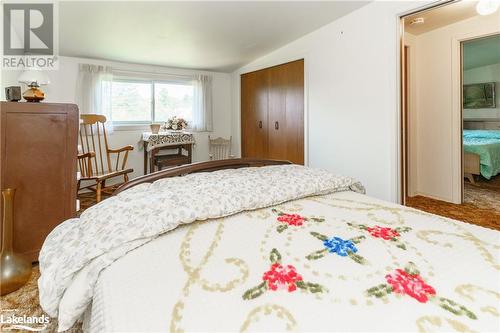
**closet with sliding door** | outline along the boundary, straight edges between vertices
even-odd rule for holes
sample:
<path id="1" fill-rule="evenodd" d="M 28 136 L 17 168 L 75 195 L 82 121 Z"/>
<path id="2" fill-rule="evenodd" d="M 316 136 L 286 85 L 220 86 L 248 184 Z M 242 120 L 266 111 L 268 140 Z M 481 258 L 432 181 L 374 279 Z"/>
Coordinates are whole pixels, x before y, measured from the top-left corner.
<path id="1" fill-rule="evenodd" d="M 241 75 L 241 133 L 242 157 L 288 160 L 297 164 L 304 164 L 304 59 L 299 60 Z"/>

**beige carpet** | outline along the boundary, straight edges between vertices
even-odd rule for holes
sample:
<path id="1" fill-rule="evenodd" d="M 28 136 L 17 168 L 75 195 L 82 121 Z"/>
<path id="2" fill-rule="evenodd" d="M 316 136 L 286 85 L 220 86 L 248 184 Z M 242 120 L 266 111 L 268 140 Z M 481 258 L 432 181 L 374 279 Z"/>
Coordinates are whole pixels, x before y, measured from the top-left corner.
<path id="1" fill-rule="evenodd" d="M 44 313 L 39 304 L 37 281 L 40 275 L 38 266 L 34 266 L 30 279 L 27 284 L 20 289 L 7 295 L 0 297 L 0 313 L 5 317 L 14 314 L 18 317 L 23 315 L 40 317 Z M 95 193 L 89 193 L 78 196 L 81 202 L 81 210 L 77 213 L 80 214 L 87 208 L 95 204 Z M 42 332 L 57 332 L 57 319 L 51 318 L 47 328 Z M 67 331 L 73 333 L 82 332 L 81 325 L 77 323 L 73 328 Z M 0 332 L 7 331 L 7 325 L 0 324 Z M 103 195 L 103 199 L 107 198 L 110 195 Z M 18 329 L 11 332 L 20 332 Z M 17 310 L 14 312 L 9 310 Z"/>
<path id="2" fill-rule="evenodd" d="M 472 185 L 472 184 L 466 181 L 464 189 L 464 202 L 471 204 L 477 207 L 487 209 L 491 209 L 496 211 L 500 213 L 500 174 L 490 180 L 486 180 L 485 178 L 481 177 L 476 177 L 476 185 Z"/>
<path id="3" fill-rule="evenodd" d="M 30 279 L 27 284 L 20 289 L 4 296 L 0 297 L 0 304 L 1 314 L 6 317 L 14 314 L 16 317 L 29 316 L 41 317 L 44 313 L 39 304 L 37 281 L 39 277 L 39 270 L 37 266 L 35 266 Z M 57 319 L 51 318 L 46 328 L 46 329 L 41 332 L 57 332 Z M 81 325 L 77 324 L 71 329 L 67 331 L 73 333 L 82 332 Z M 0 325 L 0 332 L 8 332 L 7 328 L 8 324 Z M 12 330 L 12 332 L 23 332 L 19 330 Z M 16 310 L 13 312 L 8 310 Z"/>

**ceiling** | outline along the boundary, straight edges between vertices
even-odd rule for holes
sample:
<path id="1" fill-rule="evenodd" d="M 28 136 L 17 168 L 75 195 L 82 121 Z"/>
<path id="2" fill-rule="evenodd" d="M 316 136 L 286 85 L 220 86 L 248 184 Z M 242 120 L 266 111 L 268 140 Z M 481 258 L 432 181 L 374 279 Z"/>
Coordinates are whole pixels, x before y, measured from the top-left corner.
<path id="1" fill-rule="evenodd" d="M 59 6 L 59 54 L 65 56 L 82 57 L 126 62 L 230 72 L 336 19 L 365 5 L 368 1 L 325 1 L 311 2 L 307 1 L 269 2 L 265 1 L 243 2 L 163 2 L 123 1 L 119 2 L 107 1 L 60 1 Z"/>
<path id="2" fill-rule="evenodd" d="M 477 4 L 477 1 L 459 1 L 454 3 L 435 8 L 429 10 L 405 17 L 405 32 L 415 35 L 419 35 L 463 20 L 473 17 L 478 15 L 475 8 Z M 416 18 L 424 18 L 425 22 L 421 24 L 410 25 L 411 21 Z"/>
<path id="3" fill-rule="evenodd" d="M 479 67 L 486 66 L 494 64 L 500 64 L 500 35 L 496 35 L 490 37 L 478 39 L 471 41 L 463 43 L 463 66 L 464 70 Z"/>

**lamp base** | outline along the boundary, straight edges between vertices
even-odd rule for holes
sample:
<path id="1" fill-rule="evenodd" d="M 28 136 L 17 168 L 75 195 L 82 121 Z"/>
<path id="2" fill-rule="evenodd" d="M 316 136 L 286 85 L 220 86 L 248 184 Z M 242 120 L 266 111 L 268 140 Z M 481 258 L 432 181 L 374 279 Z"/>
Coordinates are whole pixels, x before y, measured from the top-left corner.
<path id="1" fill-rule="evenodd" d="M 32 87 L 28 89 L 23 93 L 23 98 L 28 102 L 39 102 L 43 100 L 44 100 L 45 96 L 43 92 L 44 91 L 42 91 L 36 87 Z"/>

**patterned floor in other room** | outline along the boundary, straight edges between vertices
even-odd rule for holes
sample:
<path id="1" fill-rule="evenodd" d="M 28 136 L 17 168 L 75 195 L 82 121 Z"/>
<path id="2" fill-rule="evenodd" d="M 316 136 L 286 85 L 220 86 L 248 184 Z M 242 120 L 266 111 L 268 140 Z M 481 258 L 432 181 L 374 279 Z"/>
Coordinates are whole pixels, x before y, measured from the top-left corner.
<path id="1" fill-rule="evenodd" d="M 464 199 L 464 203 L 460 205 L 450 203 L 421 196 L 411 197 L 407 199 L 407 205 L 411 207 L 435 214 L 466 222 L 493 229 L 500 230 L 500 174 L 488 181 L 481 177 L 476 177 L 477 184 L 473 185 L 467 182 L 465 184 Z"/>

